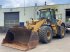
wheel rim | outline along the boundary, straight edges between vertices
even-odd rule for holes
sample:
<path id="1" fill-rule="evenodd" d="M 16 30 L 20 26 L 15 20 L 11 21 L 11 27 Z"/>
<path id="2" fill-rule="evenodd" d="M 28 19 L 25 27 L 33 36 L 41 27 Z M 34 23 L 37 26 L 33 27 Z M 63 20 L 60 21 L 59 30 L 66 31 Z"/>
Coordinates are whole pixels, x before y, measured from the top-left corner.
<path id="1" fill-rule="evenodd" d="M 62 36 L 64 36 L 64 29 L 62 29 L 61 34 L 62 32 Z"/>
<path id="2" fill-rule="evenodd" d="M 47 39 L 50 40 L 51 39 L 51 35 L 50 31 L 47 31 Z"/>

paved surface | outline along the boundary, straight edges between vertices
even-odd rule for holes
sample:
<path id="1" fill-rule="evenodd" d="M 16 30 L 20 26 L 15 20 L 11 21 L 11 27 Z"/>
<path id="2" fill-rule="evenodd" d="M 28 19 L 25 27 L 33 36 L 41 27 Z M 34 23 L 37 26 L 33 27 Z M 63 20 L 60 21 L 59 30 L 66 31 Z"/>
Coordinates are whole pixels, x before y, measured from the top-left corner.
<path id="1" fill-rule="evenodd" d="M 51 43 L 47 44 L 40 44 L 34 49 L 27 51 L 25 52 L 70 52 L 70 34 L 66 34 L 65 38 L 61 39 L 53 39 Z M 1 43 L 3 39 L 5 36 L 5 34 L 0 34 L 0 52 L 24 52 L 26 51 L 22 51 L 15 49 L 2 46 L 1 47 Z"/>

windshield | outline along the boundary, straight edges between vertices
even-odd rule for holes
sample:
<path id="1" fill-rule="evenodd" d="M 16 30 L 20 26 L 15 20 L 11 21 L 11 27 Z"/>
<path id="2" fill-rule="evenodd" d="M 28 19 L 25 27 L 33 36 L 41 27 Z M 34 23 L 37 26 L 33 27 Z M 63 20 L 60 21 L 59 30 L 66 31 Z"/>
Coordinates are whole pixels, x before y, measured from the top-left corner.
<path id="1" fill-rule="evenodd" d="M 50 12 L 46 11 L 41 11 L 40 14 L 40 18 L 46 18 L 46 19 L 50 18 Z"/>

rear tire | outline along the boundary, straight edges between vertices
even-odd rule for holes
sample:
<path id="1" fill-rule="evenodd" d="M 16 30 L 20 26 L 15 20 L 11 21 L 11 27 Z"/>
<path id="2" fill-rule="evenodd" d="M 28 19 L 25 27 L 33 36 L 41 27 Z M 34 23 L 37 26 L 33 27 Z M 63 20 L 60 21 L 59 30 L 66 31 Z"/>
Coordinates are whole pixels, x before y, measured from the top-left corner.
<path id="1" fill-rule="evenodd" d="M 39 30 L 39 38 L 40 42 L 45 43 L 49 43 L 52 39 L 52 31 L 51 27 L 47 26 L 42 26 Z"/>
<path id="2" fill-rule="evenodd" d="M 58 28 L 58 32 L 57 37 L 61 39 L 64 38 L 65 34 L 65 27 L 63 26 L 59 26 Z"/>

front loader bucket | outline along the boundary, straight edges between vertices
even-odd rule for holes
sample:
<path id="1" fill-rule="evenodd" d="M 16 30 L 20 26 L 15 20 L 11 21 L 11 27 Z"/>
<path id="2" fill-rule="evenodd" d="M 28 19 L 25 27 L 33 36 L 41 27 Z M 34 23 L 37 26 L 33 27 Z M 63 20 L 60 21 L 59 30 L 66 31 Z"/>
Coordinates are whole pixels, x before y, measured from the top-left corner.
<path id="1" fill-rule="evenodd" d="M 28 50 L 36 47 L 38 43 L 39 39 L 38 38 L 38 33 L 37 32 L 33 32 L 30 30 L 26 29 L 22 27 L 21 28 L 19 27 L 17 28 L 10 28 L 7 33 L 5 38 L 3 40 L 2 45 L 14 48 L 21 50 Z"/>

